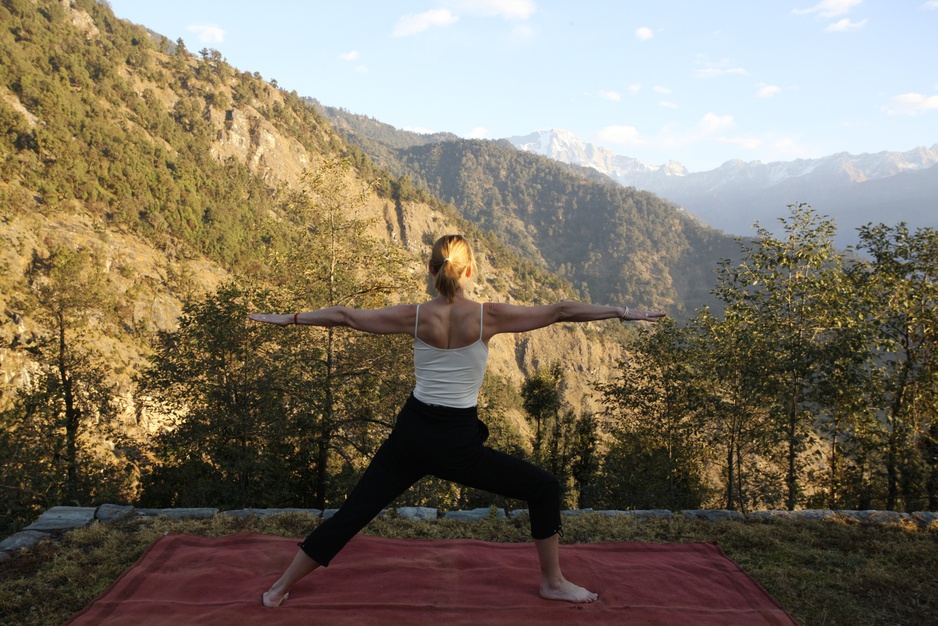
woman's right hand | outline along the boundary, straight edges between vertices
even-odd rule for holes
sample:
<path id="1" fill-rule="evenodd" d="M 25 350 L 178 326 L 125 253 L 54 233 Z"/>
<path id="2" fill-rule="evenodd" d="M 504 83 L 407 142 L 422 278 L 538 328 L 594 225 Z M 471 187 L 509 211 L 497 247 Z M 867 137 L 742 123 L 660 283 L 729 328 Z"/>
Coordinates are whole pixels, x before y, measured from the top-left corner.
<path id="1" fill-rule="evenodd" d="M 294 316 L 291 314 L 250 314 L 247 318 L 259 322 L 275 324 L 281 326 L 292 325 L 294 322 Z"/>

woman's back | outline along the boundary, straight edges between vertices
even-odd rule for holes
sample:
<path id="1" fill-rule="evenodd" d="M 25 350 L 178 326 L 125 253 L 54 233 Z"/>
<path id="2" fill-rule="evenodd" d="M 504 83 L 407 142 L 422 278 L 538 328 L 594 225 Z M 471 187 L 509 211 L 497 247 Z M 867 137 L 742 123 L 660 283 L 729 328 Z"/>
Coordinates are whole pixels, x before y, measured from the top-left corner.
<path id="1" fill-rule="evenodd" d="M 439 298 L 421 304 L 418 309 L 415 333 L 415 338 L 432 347 L 443 350 L 449 350 L 470 346 L 482 338 L 483 321 L 482 304 L 463 298 L 457 298 L 450 302 Z"/>
<path id="2" fill-rule="evenodd" d="M 415 326 L 414 351 L 414 366 L 416 382 L 414 396 L 425 404 L 462 408 L 475 406 L 484 376 L 488 353 L 488 349 L 482 338 L 483 322 L 483 308 L 481 304 L 462 299 L 448 302 L 437 300 L 417 306 Z"/>

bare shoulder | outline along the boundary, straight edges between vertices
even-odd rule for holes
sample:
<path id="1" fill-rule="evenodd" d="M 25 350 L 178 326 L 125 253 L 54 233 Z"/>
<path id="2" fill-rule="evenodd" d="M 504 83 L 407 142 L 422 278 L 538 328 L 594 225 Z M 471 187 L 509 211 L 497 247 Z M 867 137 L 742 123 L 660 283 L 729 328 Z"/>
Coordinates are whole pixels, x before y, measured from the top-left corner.
<path id="1" fill-rule="evenodd" d="M 545 327 L 557 321 L 557 314 L 556 305 L 539 305 L 529 306 L 504 303 L 488 303 L 484 304 L 486 334 L 490 336 L 503 333 L 525 332 Z"/>

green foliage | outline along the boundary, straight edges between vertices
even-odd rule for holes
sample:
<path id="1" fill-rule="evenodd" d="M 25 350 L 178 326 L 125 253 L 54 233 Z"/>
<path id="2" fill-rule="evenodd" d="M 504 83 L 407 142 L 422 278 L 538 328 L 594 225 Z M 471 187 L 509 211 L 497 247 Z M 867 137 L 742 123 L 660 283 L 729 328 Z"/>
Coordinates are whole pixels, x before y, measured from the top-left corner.
<path id="1" fill-rule="evenodd" d="M 615 440 L 604 458 L 600 482 L 603 489 L 599 496 L 602 508 L 698 508 L 705 499 L 706 490 L 702 479 L 706 458 L 705 440 L 701 427 L 705 390 L 686 333 L 670 321 L 665 321 L 652 333 L 641 334 L 628 359 L 620 364 L 620 377 L 601 386 Z"/>
<path id="2" fill-rule="evenodd" d="M 91 322 L 102 324 L 107 312 L 111 294 L 101 264 L 91 251 L 57 246 L 47 257 L 35 256 L 26 277 L 35 299 L 29 306 L 51 332 L 36 338 L 25 347 L 35 362 L 28 384 L 16 391 L 12 405 L 0 416 L 0 452 L 5 460 L 0 471 L 0 483 L 3 487 L 1 531 L 14 529 L 43 509 L 60 504 L 90 505 L 108 500 L 132 498 L 136 449 L 117 428 L 119 408 L 112 378 L 104 356 L 91 341 L 86 329 Z M 102 450 L 96 445 L 99 440 L 109 441 L 112 450 Z"/>

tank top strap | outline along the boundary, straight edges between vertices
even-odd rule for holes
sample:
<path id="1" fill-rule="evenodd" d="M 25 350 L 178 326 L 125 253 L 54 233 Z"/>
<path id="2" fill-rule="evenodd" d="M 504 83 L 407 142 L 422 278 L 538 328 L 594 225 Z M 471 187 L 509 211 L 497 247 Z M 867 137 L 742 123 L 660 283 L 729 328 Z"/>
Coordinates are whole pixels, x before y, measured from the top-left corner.
<path id="1" fill-rule="evenodd" d="M 414 338 L 417 339 L 417 333 L 419 321 L 419 310 L 420 304 L 417 304 L 416 311 L 415 321 L 414 334 Z"/>
<path id="2" fill-rule="evenodd" d="M 483 337 L 484 331 L 484 304 L 480 302 L 480 333 L 479 340 L 481 341 Z"/>

